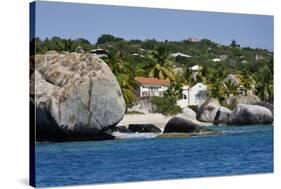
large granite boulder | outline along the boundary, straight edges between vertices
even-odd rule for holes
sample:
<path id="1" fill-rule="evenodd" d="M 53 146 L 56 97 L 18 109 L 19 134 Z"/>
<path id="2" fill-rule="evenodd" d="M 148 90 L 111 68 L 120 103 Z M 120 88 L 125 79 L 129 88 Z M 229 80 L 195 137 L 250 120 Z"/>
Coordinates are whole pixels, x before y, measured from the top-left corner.
<path id="1" fill-rule="evenodd" d="M 240 125 L 257 124 L 269 124 L 273 122 L 273 116 L 270 110 L 264 107 L 256 105 L 240 104 L 238 104 L 235 108 L 230 119 L 230 124 Z"/>
<path id="2" fill-rule="evenodd" d="M 262 106 L 270 110 L 273 115 L 274 109 L 274 108 L 273 104 L 263 101 L 259 102 L 253 102 L 252 105 L 255 105 Z"/>
<path id="3" fill-rule="evenodd" d="M 226 123 L 225 124 L 229 123 L 231 115 L 232 115 L 232 111 L 229 109 L 225 107 L 222 106 L 218 109 L 214 122 L 216 124 Z"/>
<path id="4" fill-rule="evenodd" d="M 229 107 L 233 107 L 234 108 L 237 104 L 241 103 L 239 104 L 251 104 L 256 102 L 260 102 L 261 101 L 258 96 L 252 95 L 246 95 L 248 96 L 242 95 L 238 95 L 240 96 L 232 96 L 228 98 L 224 101 L 225 102 L 223 103 Z"/>
<path id="5" fill-rule="evenodd" d="M 134 132 L 143 133 L 158 133 L 162 132 L 161 129 L 160 129 L 154 125 L 152 124 L 129 124 L 128 129 Z"/>
<path id="6" fill-rule="evenodd" d="M 217 112 L 219 109 L 221 105 L 220 104 L 216 99 L 212 98 L 207 98 L 203 103 L 198 106 L 197 118 L 199 121 L 206 122 L 214 122 Z"/>
<path id="7" fill-rule="evenodd" d="M 180 117 L 174 117 L 169 120 L 164 129 L 164 130 L 163 134 L 159 135 L 159 137 L 164 138 L 174 138 L 183 137 L 202 136 L 217 135 L 221 134 L 221 132 L 210 129 L 206 127 L 201 126 L 197 124 L 190 120 L 184 119 Z"/>
<path id="8" fill-rule="evenodd" d="M 106 63 L 94 55 L 76 53 L 60 54 L 55 52 L 42 55 L 36 55 L 31 63 L 33 63 L 34 71 L 31 77 L 31 85 L 36 86 L 31 89 L 31 96 L 34 100 L 34 104 L 36 109 L 36 128 L 37 140 L 39 141 L 60 138 L 58 139 L 66 138 L 66 140 L 75 140 L 94 139 L 104 134 L 102 131 L 115 125 L 123 118 L 125 111 L 125 104 L 120 87 L 115 77 Z M 58 135 L 58 129 L 62 135 Z M 44 134 L 49 132 L 49 136 Z"/>
<path id="9" fill-rule="evenodd" d="M 172 132 L 181 133 L 190 133 L 199 132 L 200 130 L 200 126 L 193 122 L 189 120 L 178 117 L 172 117 L 165 126 L 163 134 L 164 133 L 168 133 Z"/>

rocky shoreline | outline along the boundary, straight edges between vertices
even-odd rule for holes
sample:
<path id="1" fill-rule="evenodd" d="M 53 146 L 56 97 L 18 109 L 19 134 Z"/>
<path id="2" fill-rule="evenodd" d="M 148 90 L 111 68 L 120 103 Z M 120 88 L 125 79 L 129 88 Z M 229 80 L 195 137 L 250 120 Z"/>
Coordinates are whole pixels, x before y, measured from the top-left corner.
<path id="1" fill-rule="evenodd" d="M 198 106 L 196 112 L 188 107 L 183 109 L 182 113 L 172 116 L 165 116 L 161 114 L 150 113 L 134 114 L 125 114 L 126 108 L 125 102 L 119 85 L 115 77 L 106 63 L 95 55 L 90 54 L 72 53 L 61 54 L 53 52 L 42 55 L 37 55 L 31 59 L 30 100 L 30 107 L 35 109 L 36 115 L 36 142 L 58 142 L 73 141 L 96 140 L 110 140 L 115 139 L 114 132 L 127 133 L 157 133 L 161 137 L 184 137 L 214 135 L 222 134 L 204 126 L 216 125 L 217 124 L 234 125 L 269 124 L 273 123 L 273 105 L 266 102 L 262 102 L 255 98 L 241 97 L 232 97 L 226 101 L 226 105 L 231 105 L 235 108 L 231 110 L 223 106 L 215 99 L 209 98 Z"/>

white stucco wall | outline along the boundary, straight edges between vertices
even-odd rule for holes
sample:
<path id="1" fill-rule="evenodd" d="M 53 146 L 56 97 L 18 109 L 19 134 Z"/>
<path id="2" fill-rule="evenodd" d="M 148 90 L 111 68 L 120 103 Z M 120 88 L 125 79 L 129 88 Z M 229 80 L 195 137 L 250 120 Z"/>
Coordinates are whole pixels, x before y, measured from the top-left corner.
<path id="1" fill-rule="evenodd" d="M 169 88 L 166 86 L 154 86 L 150 85 L 152 86 L 140 86 L 139 96 L 141 97 L 150 96 L 163 96 L 163 93 Z"/>
<path id="2" fill-rule="evenodd" d="M 190 88 L 184 88 L 182 93 L 183 95 L 182 99 L 178 100 L 177 103 L 179 106 L 183 108 L 192 105 L 197 105 L 206 100 L 207 96 L 207 86 L 201 83 L 197 83 L 197 84 Z"/>

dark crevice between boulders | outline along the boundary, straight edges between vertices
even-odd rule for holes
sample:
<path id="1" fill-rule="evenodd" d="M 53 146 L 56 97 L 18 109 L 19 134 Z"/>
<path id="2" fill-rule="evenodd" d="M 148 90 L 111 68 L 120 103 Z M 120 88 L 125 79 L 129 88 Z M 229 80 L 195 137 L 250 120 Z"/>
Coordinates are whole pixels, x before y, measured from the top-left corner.
<path id="1" fill-rule="evenodd" d="M 216 125 L 220 124 L 219 123 L 219 120 L 218 122 L 221 112 L 220 113 L 221 106 L 216 113 L 214 120 L 213 124 L 214 123 Z"/>

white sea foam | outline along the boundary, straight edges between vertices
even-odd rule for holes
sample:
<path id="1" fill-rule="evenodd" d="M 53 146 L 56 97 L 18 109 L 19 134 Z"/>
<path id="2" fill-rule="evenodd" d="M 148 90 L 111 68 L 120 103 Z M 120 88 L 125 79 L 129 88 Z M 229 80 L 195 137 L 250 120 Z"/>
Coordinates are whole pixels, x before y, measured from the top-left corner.
<path id="1" fill-rule="evenodd" d="M 127 133 L 113 132 L 112 135 L 114 136 L 118 139 L 138 139 L 153 138 L 157 137 L 160 134 L 154 133 Z"/>

